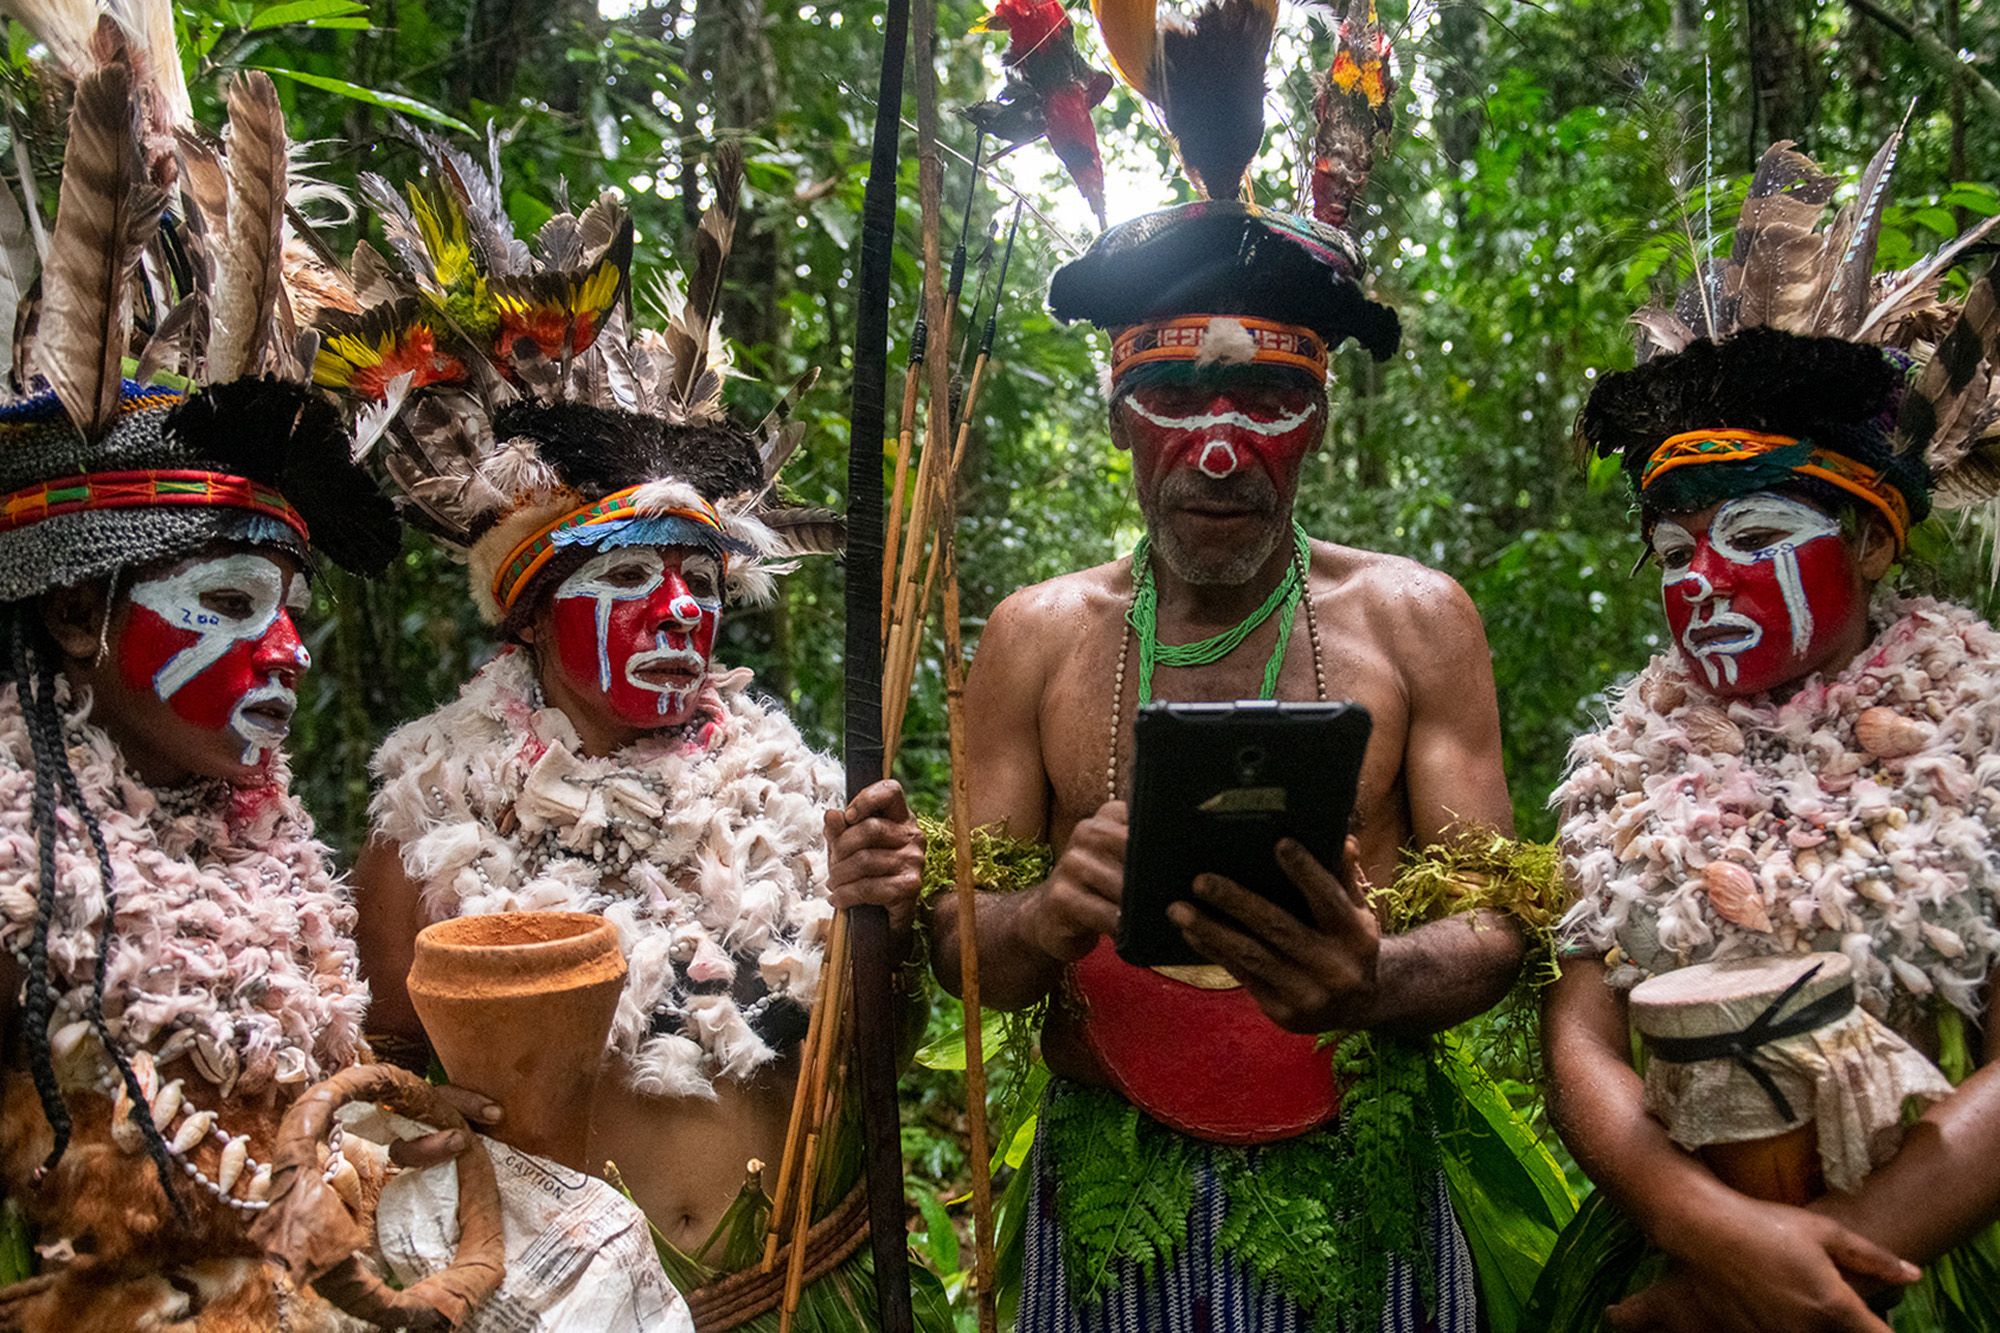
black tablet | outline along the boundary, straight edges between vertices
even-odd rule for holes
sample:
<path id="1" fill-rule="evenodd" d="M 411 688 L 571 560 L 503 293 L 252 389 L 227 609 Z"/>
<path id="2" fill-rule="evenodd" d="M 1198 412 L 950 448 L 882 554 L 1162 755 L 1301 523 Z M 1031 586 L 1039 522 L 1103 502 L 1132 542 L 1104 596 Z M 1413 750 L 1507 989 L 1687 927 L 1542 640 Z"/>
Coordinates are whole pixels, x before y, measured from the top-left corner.
<path id="1" fill-rule="evenodd" d="M 1117 950 L 1123 960 L 1140 966 L 1204 964 L 1165 913 L 1170 902 L 1191 901 L 1194 876 L 1209 871 L 1227 877 L 1304 920 L 1314 919 L 1303 893 L 1277 865 L 1274 846 L 1283 837 L 1293 837 L 1330 869 L 1338 870 L 1371 727 L 1371 716 L 1360 704 L 1283 701 L 1246 701 L 1230 703 L 1152 703 L 1140 711 L 1136 724 L 1136 763 Z"/>

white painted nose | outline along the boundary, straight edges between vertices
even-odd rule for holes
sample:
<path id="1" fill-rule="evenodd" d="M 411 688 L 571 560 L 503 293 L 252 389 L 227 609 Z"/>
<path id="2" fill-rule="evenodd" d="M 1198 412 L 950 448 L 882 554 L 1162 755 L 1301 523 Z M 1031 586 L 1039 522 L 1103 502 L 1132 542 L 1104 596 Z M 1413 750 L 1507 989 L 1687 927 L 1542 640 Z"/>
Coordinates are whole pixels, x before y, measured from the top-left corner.
<path id="1" fill-rule="evenodd" d="M 701 606 L 691 594 L 683 593 L 673 598 L 669 603 L 667 610 L 670 617 L 684 625 L 691 626 L 699 622 L 702 611 Z"/>
<path id="2" fill-rule="evenodd" d="M 1225 440 L 1212 440 L 1204 444 L 1197 460 L 1197 467 L 1205 475 L 1218 480 L 1230 475 L 1240 467 L 1240 457 L 1234 445 Z"/>

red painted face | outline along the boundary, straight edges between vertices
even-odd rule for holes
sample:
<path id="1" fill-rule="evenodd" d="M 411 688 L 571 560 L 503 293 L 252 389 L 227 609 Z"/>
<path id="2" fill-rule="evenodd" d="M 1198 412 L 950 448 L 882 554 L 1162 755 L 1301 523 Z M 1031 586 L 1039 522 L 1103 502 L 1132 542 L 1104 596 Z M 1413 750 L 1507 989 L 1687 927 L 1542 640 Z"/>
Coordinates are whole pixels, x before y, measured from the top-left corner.
<path id="1" fill-rule="evenodd" d="M 1253 576 L 1286 539 L 1302 461 L 1324 432 L 1323 398 L 1290 377 L 1249 371 L 1221 375 L 1193 385 L 1142 386 L 1115 401 L 1113 438 L 1133 451 L 1136 492 L 1156 554 L 1179 576 L 1194 584 L 1238 584 Z"/>
<path id="2" fill-rule="evenodd" d="M 311 662 L 287 609 L 306 592 L 290 561 L 246 552 L 185 562 L 166 573 L 134 584 L 111 651 L 120 682 L 132 698 L 151 695 L 205 738 L 153 736 L 147 739 L 198 774 L 242 779 L 244 771 L 262 769 L 287 735 L 296 706 L 295 683 Z M 164 720 L 139 712 L 134 725 L 160 731 Z"/>
<path id="3" fill-rule="evenodd" d="M 694 714 L 700 688 L 707 677 L 722 605 L 721 571 L 715 558 L 703 550 L 681 547 L 630 546 L 602 552 L 575 571 L 555 590 L 552 614 L 560 668 L 571 690 L 622 728 L 650 730 L 683 724 Z"/>
<path id="4" fill-rule="evenodd" d="M 1121 400 L 1140 485 L 1146 490 L 1179 469 L 1190 469 L 1216 482 L 1253 468 L 1264 472 L 1281 495 L 1293 493 L 1302 459 L 1319 438 L 1324 425 L 1315 394 L 1289 380 L 1247 374 L 1188 385 L 1159 385 L 1137 388 Z"/>
<path id="5" fill-rule="evenodd" d="M 1726 502 L 1711 510 L 1656 523 L 1651 541 L 1663 567 L 1663 601 L 1671 631 L 1693 675 L 1720 695 L 1738 698 L 1762 693 L 1823 669 L 1866 622 L 1868 585 L 1836 519 L 1800 500 L 1762 492 Z"/>

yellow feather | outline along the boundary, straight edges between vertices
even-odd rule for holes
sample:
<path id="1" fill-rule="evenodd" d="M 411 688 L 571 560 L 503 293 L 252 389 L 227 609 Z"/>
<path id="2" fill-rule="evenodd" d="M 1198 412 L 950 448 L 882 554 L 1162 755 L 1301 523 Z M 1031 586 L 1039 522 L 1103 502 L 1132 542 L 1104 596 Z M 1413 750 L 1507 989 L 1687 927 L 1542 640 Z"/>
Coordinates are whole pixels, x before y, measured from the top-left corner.
<path id="1" fill-rule="evenodd" d="M 1125 82 L 1150 100 L 1156 100 L 1157 89 L 1152 85 L 1160 54 L 1157 22 L 1157 0 L 1092 0 L 1092 5 L 1106 49 L 1115 70 Z"/>

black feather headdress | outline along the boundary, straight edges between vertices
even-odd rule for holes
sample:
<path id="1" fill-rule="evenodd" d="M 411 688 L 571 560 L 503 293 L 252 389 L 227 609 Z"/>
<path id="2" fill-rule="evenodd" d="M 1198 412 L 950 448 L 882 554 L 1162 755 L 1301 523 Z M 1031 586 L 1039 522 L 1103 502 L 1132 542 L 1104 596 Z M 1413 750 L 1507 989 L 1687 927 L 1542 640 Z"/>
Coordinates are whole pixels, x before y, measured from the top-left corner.
<path id="1" fill-rule="evenodd" d="M 1945 273 L 1999 220 L 1989 218 L 1920 263 L 1898 272 L 1875 273 L 1875 252 L 1900 134 L 1885 142 L 1862 176 L 1859 198 L 1820 227 L 1838 182 L 1784 141 L 1770 147 L 1758 164 L 1727 258 L 1702 264 L 1669 306 L 1650 306 L 1635 313 L 1639 366 L 1601 379 L 1579 416 L 1576 438 L 1580 458 L 1617 456 L 1648 512 L 1691 509 L 1779 484 L 1838 502 L 1873 487 L 1885 493 L 1894 527 L 1921 520 L 1934 503 L 1959 508 L 2000 493 L 2000 325 L 1991 272 L 1977 280 L 1960 305 L 1939 299 Z M 1706 432 L 1758 432 L 1774 438 L 1769 450 L 1723 449 L 1701 466 L 1662 468 L 1659 456 L 1682 436 Z M 1799 469 L 1784 439 L 1833 461 L 1830 467 Z M 1828 472 L 1863 486 L 1828 486 Z"/>

